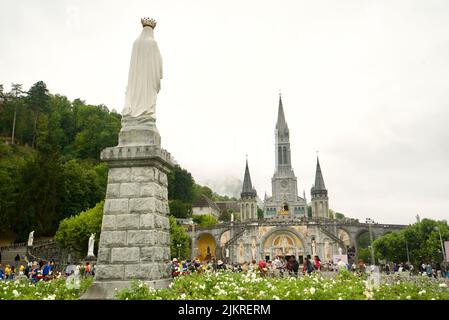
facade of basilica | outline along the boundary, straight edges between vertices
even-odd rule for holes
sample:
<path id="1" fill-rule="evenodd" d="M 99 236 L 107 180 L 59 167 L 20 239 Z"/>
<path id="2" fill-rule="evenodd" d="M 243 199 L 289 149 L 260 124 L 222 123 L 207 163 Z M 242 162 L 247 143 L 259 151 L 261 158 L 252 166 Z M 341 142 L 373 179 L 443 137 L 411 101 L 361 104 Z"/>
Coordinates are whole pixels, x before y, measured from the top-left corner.
<path id="1" fill-rule="evenodd" d="M 322 261 L 332 261 L 334 256 L 341 252 L 348 255 L 349 261 L 357 260 L 357 240 L 359 236 L 371 230 L 371 235 L 376 238 L 388 232 L 399 230 L 406 226 L 398 225 L 386 225 L 361 223 L 353 219 L 335 219 L 329 215 L 329 199 L 318 157 L 316 166 L 315 183 L 311 189 L 311 202 L 312 216 L 308 216 L 305 192 L 302 197 L 298 196 L 298 182 L 293 170 L 292 165 L 289 131 L 285 116 L 281 96 L 279 100 L 278 115 L 275 131 L 275 172 L 272 178 L 272 197 L 265 195 L 263 207 L 263 219 L 258 219 L 257 210 L 257 192 L 252 186 L 249 167 L 247 160 L 239 205 L 240 209 L 240 221 L 221 223 L 213 227 L 199 229 L 190 231 L 192 238 L 192 257 L 197 256 L 204 261 L 214 256 L 230 262 L 240 263 L 263 259 L 267 261 L 272 260 L 277 256 L 288 258 L 294 255 L 300 264 L 307 255 L 313 256 L 318 255 Z"/>

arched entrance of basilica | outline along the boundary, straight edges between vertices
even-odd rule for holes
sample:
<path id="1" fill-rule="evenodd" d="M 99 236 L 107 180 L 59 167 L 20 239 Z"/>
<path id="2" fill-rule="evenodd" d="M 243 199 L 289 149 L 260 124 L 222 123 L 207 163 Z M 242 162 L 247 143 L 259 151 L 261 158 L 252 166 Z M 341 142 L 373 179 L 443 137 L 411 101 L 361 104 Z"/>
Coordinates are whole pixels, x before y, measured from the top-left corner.
<path id="1" fill-rule="evenodd" d="M 262 258 L 267 261 L 272 260 L 277 256 L 283 257 L 287 259 L 294 256 L 299 263 L 303 263 L 304 251 L 304 246 L 303 242 L 297 235 L 292 232 L 285 230 L 275 231 L 264 240 L 263 247 Z"/>
<path id="2" fill-rule="evenodd" d="M 214 238 L 211 234 L 207 233 L 203 233 L 198 237 L 197 242 L 197 257 L 201 260 L 199 261 L 204 261 L 204 260 L 208 261 L 213 257 L 215 257 L 215 240 Z"/>

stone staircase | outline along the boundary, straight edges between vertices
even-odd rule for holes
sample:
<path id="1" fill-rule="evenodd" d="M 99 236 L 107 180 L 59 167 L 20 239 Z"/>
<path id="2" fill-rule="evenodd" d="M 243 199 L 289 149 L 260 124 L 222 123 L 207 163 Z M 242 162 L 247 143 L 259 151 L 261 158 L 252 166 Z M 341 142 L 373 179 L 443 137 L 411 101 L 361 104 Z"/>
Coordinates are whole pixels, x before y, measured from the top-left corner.
<path id="1" fill-rule="evenodd" d="M 319 226 L 320 230 L 328 236 L 333 240 L 337 242 L 343 250 L 344 252 L 348 251 L 346 249 L 346 244 L 332 232 L 325 227 L 323 226 Z"/>
<path id="2" fill-rule="evenodd" d="M 48 240 L 35 241 L 31 250 L 28 255 L 28 259 L 31 261 L 49 260 L 53 259 L 57 263 L 63 264 L 67 263 L 67 257 L 70 252 L 74 258 L 75 254 L 69 251 L 71 250 L 60 248 L 53 239 Z M 1 263 L 3 267 L 7 264 L 11 265 L 15 265 L 15 258 L 17 254 L 21 257 L 19 264 L 26 265 L 27 261 L 25 259 L 27 252 L 27 243 L 18 243 L 0 247 L 1 255 Z"/>
<path id="3" fill-rule="evenodd" d="M 3 267 L 8 264 L 11 265 L 15 265 L 15 258 L 18 253 L 20 257 L 20 259 L 19 265 L 21 264 L 25 265 L 27 263 L 24 259 L 27 251 L 26 246 L 27 245 L 23 245 L 21 246 L 10 246 L 2 247 L 0 248 L 1 252 L 1 263 Z"/>

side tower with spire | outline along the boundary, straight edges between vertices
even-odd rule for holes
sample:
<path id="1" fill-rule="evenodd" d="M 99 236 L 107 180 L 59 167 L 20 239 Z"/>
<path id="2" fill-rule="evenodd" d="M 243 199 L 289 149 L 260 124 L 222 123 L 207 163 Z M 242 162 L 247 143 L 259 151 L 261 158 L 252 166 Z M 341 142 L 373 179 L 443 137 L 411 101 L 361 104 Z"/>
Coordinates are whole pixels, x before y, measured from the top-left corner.
<path id="1" fill-rule="evenodd" d="M 312 203 L 311 201 L 312 211 L 312 217 L 325 218 L 329 218 L 328 192 L 325 186 L 323 176 L 321 170 L 318 155 L 317 158 L 317 163 L 316 168 L 315 183 L 311 189 L 311 197 Z"/>
<path id="2" fill-rule="evenodd" d="M 252 186 L 251 179 L 249 171 L 248 163 L 248 159 L 246 159 L 246 165 L 242 190 L 241 194 L 240 205 L 240 213 L 241 221 L 253 220 L 257 219 L 257 194 L 256 190 Z"/>

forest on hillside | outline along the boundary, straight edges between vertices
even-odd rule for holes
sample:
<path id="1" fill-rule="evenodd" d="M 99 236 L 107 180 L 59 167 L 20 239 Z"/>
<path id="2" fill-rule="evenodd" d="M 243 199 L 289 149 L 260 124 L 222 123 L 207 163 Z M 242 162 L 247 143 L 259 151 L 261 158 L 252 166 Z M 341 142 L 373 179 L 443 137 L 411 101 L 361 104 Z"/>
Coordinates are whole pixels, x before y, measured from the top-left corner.
<path id="1" fill-rule="evenodd" d="M 79 213 L 93 207 L 104 199 L 107 180 L 107 165 L 100 160 L 100 153 L 104 148 L 117 145 L 121 122 L 121 115 L 103 105 L 91 105 L 80 99 L 70 100 L 63 95 L 50 93 L 44 81 L 39 81 L 26 91 L 21 84 L 12 84 L 10 91 L 4 90 L 4 85 L 0 86 L 0 234 L 13 238 L 18 242 L 26 240 L 30 231 L 34 230 L 37 237 L 54 235 L 61 220 Z M 227 196 L 220 196 L 207 187 L 196 184 L 191 174 L 178 165 L 169 176 L 169 199 L 171 213 L 177 217 L 189 217 L 192 205 L 203 193 L 214 200 L 228 200 Z"/>

